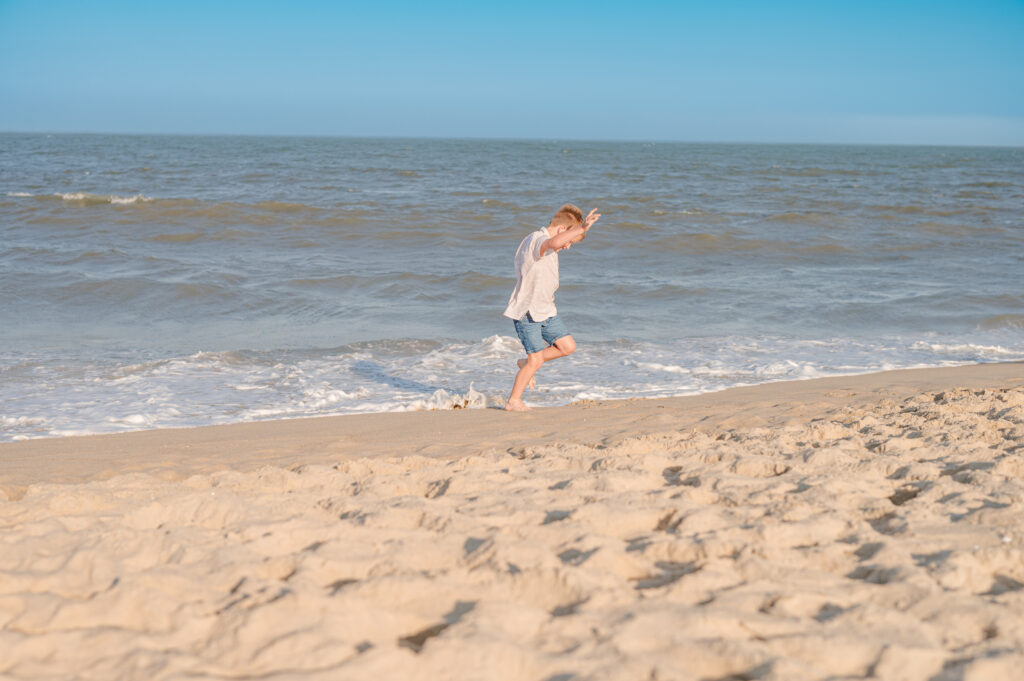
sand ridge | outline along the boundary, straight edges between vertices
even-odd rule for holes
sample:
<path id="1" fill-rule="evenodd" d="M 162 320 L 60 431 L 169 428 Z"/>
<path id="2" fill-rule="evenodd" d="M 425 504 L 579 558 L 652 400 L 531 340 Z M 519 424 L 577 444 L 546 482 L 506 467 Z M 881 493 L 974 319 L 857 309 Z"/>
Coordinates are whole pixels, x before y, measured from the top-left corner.
<path id="1" fill-rule="evenodd" d="M 139 473 L 75 484 L 35 484 L 18 500 L 0 503 L 0 676 L 15 679 L 60 677 L 142 679 L 248 678 L 293 679 L 744 679 L 777 680 L 874 678 L 943 681 L 1013 678 L 1024 661 L 1024 386 L 943 390 L 820 409 L 817 414 L 770 427 L 728 424 L 636 432 L 589 443 L 556 441 L 445 459 L 419 455 L 343 459 L 333 465 L 311 464 L 198 474 L 176 481 Z"/>

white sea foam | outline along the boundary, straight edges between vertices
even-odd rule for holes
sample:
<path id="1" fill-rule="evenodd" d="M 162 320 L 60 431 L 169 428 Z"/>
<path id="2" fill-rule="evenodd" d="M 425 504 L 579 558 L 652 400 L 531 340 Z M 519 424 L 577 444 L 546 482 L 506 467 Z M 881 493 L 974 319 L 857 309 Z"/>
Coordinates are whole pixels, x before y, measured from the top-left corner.
<path id="1" fill-rule="evenodd" d="M 142 427 L 153 426 L 154 420 L 151 416 L 140 414 L 132 414 L 124 417 L 112 417 L 107 419 L 108 423 L 118 424 L 122 424 L 133 427 Z"/>
<path id="2" fill-rule="evenodd" d="M 54 429 L 45 435 L 34 438 L 23 438 L 26 439 L 38 439 L 38 437 L 74 437 L 96 435 L 105 433 L 110 431 L 99 429 L 92 429 L 76 428 L 63 429 L 57 428 L 59 429 Z"/>
<path id="3" fill-rule="evenodd" d="M 401 411 L 440 410 L 463 409 L 476 409 L 485 408 L 488 403 L 487 397 L 473 388 L 472 383 L 465 393 L 453 393 L 443 389 L 436 390 L 430 397 L 413 401 Z"/>
<path id="4" fill-rule="evenodd" d="M 71 192 L 67 193 L 59 193 L 55 195 L 59 197 L 66 201 L 81 201 L 85 200 L 94 195 L 92 195 L 82 192 Z"/>
<path id="5" fill-rule="evenodd" d="M 362 390 L 348 391 L 337 389 L 331 389 L 327 383 L 313 388 L 305 390 L 303 394 L 302 404 L 308 409 L 317 411 L 348 403 L 359 397 L 365 396 L 366 392 Z"/>
<path id="6" fill-rule="evenodd" d="M 638 369 L 671 373 L 682 374 L 690 374 L 694 372 L 692 368 L 676 365 L 668 365 L 651 362 L 639 362 L 626 359 L 625 364 L 634 367 Z"/>
<path id="7" fill-rule="evenodd" d="M 17 441 L 51 435 L 51 429 L 45 418 L 34 416 L 19 416 L 15 417 L 0 415 L 0 441 L 8 440 Z"/>
<path id="8" fill-rule="evenodd" d="M 127 197 L 115 196 L 110 196 L 110 203 L 122 205 L 126 204 L 131 204 L 139 202 L 148 202 L 154 200 L 141 194 L 136 195 Z"/>
<path id="9" fill-rule="evenodd" d="M 7 428 L 41 425 L 46 422 L 46 419 L 36 417 L 22 416 L 16 417 L 0 416 L 0 426 Z"/>
<path id="10" fill-rule="evenodd" d="M 153 200 L 152 198 L 139 194 L 132 196 L 106 195 L 100 195 L 83 192 L 68 192 L 54 194 L 65 201 L 72 202 L 81 202 L 87 204 L 102 204 L 125 205 L 143 202 L 148 202 Z"/>
<path id="11" fill-rule="evenodd" d="M 924 350 L 941 355 L 958 355 L 996 359 L 1024 359 L 1024 352 L 1019 348 L 1009 348 L 997 345 L 989 345 L 970 343 L 949 343 L 917 342 L 912 347 L 918 350 Z"/>
<path id="12" fill-rule="evenodd" d="M 370 412 L 478 408 L 503 404 L 515 374 L 515 360 L 524 354 L 517 338 L 493 334 L 477 342 L 378 341 L 349 348 L 320 351 L 247 351 L 197 352 L 186 356 L 128 362 L 102 361 L 79 363 L 40 360 L 23 379 L 0 381 L 0 401 L 7 411 L 0 419 L 0 439 L 205 425 L 218 423 Z M 570 358 L 547 364 L 538 376 L 538 387 L 524 396 L 530 405 L 551 406 L 587 399 L 599 400 L 695 394 L 772 381 L 854 374 L 893 369 L 1024 358 L 1024 338 L 1011 343 L 1005 333 L 1000 342 L 948 338 L 855 340 L 741 336 L 683 340 L 673 343 L 625 342 L 586 343 Z M 25 362 L 14 361 L 6 376 L 15 377 Z M 60 386 L 60 390 L 36 390 L 39 385 Z"/>

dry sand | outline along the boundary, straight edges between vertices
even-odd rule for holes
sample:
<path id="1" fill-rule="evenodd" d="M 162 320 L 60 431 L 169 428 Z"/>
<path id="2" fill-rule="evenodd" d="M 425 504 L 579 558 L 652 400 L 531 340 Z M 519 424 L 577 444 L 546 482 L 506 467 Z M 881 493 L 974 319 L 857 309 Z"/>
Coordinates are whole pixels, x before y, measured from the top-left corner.
<path id="1" fill-rule="evenodd" d="M 911 371 L 765 385 L 688 398 L 578 405 L 512 416 L 495 410 L 343 417 L 0 444 L 0 594 L 0 679 L 350 679 L 709 680 L 894 679 L 943 681 L 1016 679 L 1024 673 L 1024 369 L 1020 363 Z"/>

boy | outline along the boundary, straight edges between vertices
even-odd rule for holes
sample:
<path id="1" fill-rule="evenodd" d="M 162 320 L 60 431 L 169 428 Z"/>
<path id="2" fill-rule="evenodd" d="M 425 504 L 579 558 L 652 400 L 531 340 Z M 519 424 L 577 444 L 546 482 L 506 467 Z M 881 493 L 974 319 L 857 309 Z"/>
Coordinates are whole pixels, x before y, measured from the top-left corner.
<path id="1" fill-rule="evenodd" d="M 584 220 L 581 210 L 572 204 L 565 204 L 555 214 L 547 226 L 528 235 L 519 245 L 514 260 L 517 282 L 504 314 L 513 320 L 515 328 L 528 357 L 517 361 L 519 369 L 505 409 L 511 411 L 526 411 L 530 409 L 521 400 L 526 387 L 535 387 L 534 375 L 544 362 L 573 354 L 576 343 L 558 316 L 554 303 L 554 293 L 559 284 L 558 253 L 583 240 L 588 230 L 601 216 L 593 208 Z"/>

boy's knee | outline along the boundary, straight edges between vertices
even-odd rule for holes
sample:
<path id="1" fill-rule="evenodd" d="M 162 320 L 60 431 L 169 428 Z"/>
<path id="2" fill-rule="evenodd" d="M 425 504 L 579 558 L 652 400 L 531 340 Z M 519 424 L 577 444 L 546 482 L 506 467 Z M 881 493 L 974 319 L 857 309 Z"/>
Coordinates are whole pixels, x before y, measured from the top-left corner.
<path id="1" fill-rule="evenodd" d="M 528 355 L 526 361 L 528 366 L 535 369 L 539 368 L 544 362 L 543 355 L 540 351 L 537 353 L 533 353 Z"/>
<path id="2" fill-rule="evenodd" d="M 571 355 L 576 349 L 576 344 L 574 340 L 571 336 L 566 336 L 566 337 L 559 339 L 555 344 L 558 349 L 565 355 Z"/>

